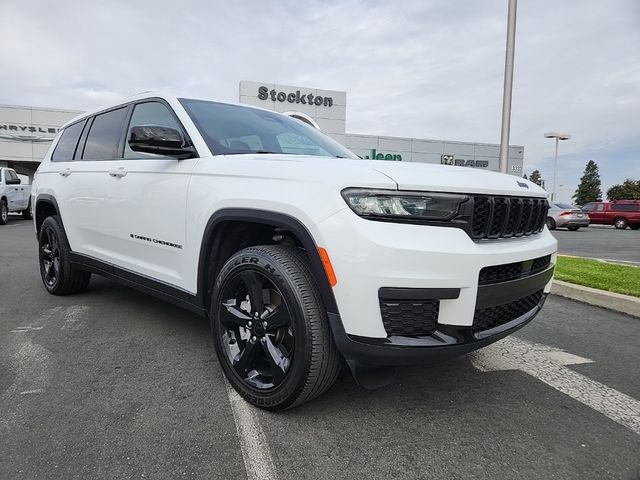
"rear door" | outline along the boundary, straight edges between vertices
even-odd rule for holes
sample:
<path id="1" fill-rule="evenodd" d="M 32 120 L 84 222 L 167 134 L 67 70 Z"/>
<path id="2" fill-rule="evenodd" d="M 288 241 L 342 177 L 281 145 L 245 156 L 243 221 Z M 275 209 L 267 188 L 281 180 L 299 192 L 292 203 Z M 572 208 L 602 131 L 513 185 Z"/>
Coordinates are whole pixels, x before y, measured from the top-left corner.
<path id="1" fill-rule="evenodd" d="M 72 162 L 61 166 L 59 173 L 63 178 L 64 186 L 61 190 L 64 194 L 61 207 L 66 232 L 73 250 L 109 263 L 115 261 L 117 248 L 114 241 L 116 235 L 113 226 L 113 217 L 120 212 L 113 209 L 117 202 L 117 193 L 113 188 L 115 184 L 109 173 L 118 166 L 123 130 L 129 106 L 120 106 L 98 114 L 88 120 L 85 126 Z"/>
<path id="2" fill-rule="evenodd" d="M 180 130 L 187 139 L 186 131 L 168 104 L 159 99 L 151 99 L 132 104 L 122 146 L 122 159 L 110 163 L 110 169 L 117 173 L 108 179 L 110 193 L 106 200 L 110 205 L 110 247 L 114 264 L 131 271 L 180 287 L 185 286 L 184 275 L 186 264 L 186 202 L 191 173 L 198 159 L 196 158 L 179 160 L 175 157 L 135 152 L 130 149 L 128 142 L 130 127 L 142 125 L 160 125 Z"/>
<path id="3" fill-rule="evenodd" d="M 594 202 L 594 203 L 586 205 L 585 208 L 590 206 L 590 210 L 587 210 L 591 223 L 602 224 L 607 223 L 605 216 L 605 204 L 600 202 Z"/>

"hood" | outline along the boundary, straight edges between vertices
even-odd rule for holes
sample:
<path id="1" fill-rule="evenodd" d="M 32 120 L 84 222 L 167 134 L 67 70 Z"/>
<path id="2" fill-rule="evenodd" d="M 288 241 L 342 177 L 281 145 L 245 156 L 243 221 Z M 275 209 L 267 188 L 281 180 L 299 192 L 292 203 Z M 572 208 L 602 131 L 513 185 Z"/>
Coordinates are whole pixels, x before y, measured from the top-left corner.
<path id="1" fill-rule="evenodd" d="M 547 192 L 536 184 L 517 176 L 475 169 L 468 167 L 460 167 L 409 162 L 371 161 L 366 161 L 370 167 L 386 175 L 397 183 L 399 190 L 434 191 L 502 195 L 548 197 Z"/>
<path id="2" fill-rule="evenodd" d="M 284 154 L 248 154 L 228 156 L 225 162 L 203 162 L 202 167 L 223 175 L 228 168 L 234 176 L 259 177 L 287 180 L 296 180 L 302 184 L 322 182 L 342 188 L 351 187 L 376 188 L 396 188 L 400 190 L 451 192 L 459 193 L 547 197 L 547 192 L 533 183 L 516 176 L 470 168 L 410 162 L 398 162 Z M 256 168 L 260 166 L 269 168 Z"/>

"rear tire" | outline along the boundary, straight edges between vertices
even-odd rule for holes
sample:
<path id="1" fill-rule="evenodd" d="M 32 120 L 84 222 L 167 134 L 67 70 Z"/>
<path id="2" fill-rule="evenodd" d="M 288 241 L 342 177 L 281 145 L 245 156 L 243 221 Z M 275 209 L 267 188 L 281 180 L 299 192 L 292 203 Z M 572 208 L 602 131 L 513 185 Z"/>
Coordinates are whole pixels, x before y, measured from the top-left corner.
<path id="1" fill-rule="evenodd" d="M 550 217 L 547 217 L 546 224 L 548 229 L 551 230 L 555 230 L 556 228 L 556 224 L 554 219 Z"/>
<path id="2" fill-rule="evenodd" d="M 67 238 L 58 216 L 54 215 L 46 218 L 41 227 L 39 234 L 39 260 L 41 276 L 44 286 L 49 293 L 56 295 L 63 295 L 82 292 L 89 284 L 91 273 L 79 269 L 71 264 L 70 257 L 71 252 Z"/>
<path id="3" fill-rule="evenodd" d="M 296 248 L 279 245 L 249 247 L 235 254 L 223 266 L 216 280 L 212 295 L 210 318 L 217 355 L 225 375 L 235 390 L 248 402 L 263 409 L 278 411 L 294 407 L 315 398 L 332 386 L 340 371 L 342 361 L 331 334 L 326 313 L 320 294 L 305 257 Z"/>
<path id="4" fill-rule="evenodd" d="M 0 225 L 6 225 L 6 224 L 8 220 L 8 209 L 6 201 L 4 199 L 0 201 Z"/>
<path id="5" fill-rule="evenodd" d="M 26 210 L 23 210 L 22 213 L 23 219 L 27 220 L 31 220 L 32 218 L 31 200 L 29 200 L 29 203 Z"/>
<path id="6" fill-rule="evenodd" d="M 581 227 L 577 226 L 571 226 L 567 227 L 568 229 L 568 230 L 572 231 L 576 231 Z"/>
<path id="7" fill-rule="evenodd" d="M 617 217 L 614 221 L 614 225 L 616 229 L 625 229 L 628 225 L 628 223 L 626 219 L 622 217 L 618 218 Z"/>

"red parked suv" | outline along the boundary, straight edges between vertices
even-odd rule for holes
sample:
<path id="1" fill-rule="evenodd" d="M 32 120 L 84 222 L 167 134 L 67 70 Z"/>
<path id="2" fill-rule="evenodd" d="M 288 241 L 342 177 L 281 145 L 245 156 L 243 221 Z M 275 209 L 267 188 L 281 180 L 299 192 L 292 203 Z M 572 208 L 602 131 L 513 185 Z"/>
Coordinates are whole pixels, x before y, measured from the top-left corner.
<path id="1" fill-rule="evenodd" d="M 620 200 L 611 202 L 592 202 L 585 205 L 582 208 L 588 215 L 592 224 L 600 224 L 613 225 L 619 229 L 624 229 L 628 226 L 633 230 L 640 230 L 640 200 Z"/>

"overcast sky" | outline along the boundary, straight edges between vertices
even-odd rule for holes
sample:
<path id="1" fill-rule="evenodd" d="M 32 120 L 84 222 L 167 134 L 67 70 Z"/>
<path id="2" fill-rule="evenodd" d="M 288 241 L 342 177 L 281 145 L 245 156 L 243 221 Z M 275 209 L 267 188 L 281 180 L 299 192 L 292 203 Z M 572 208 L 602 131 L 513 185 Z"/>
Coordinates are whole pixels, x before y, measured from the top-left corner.
<path id="1" fill-rule="evenodd" d="M 347 132 L 464 141 L 499 143 L 506 26 L 507 0 L 373 1 L 306 2 L 292 1 L 115 2 L 70 1 L 58 2 L 32 0 L 28 2 L 0 2 L 0 29 L 3 39 L 0 49 L 0 103 L 79 109 L 95 107 L 143 90 L 158 89 L 191 96 L 238 102 L 238 81 L 249 80 L 347 91 Z M 640 2 L 636 0 L 519 0 L 511 143 L 525 146 L 525 173 L 539 167 L 550 190 L 554 141 L 544 139 L 542 133 L 553 130 L 571 134 L 573 139 L 561 143 L 559 162 L 559 199 L 569 199 L 589 158 L 598 162 L 604 189 L 629 177 L 640 178 Z"/>

